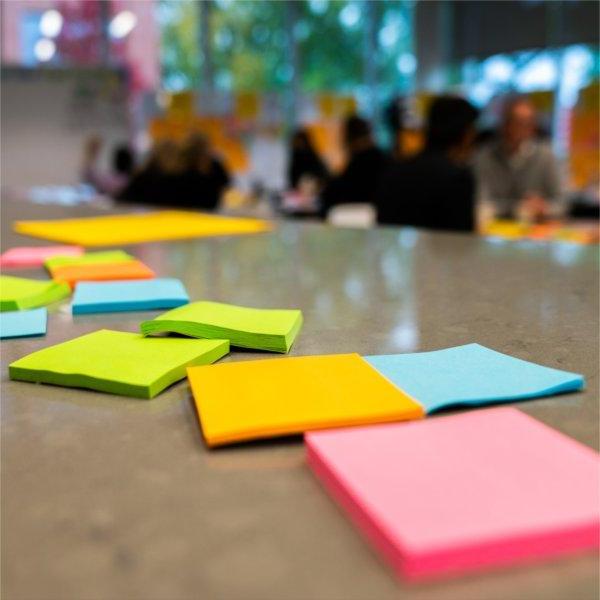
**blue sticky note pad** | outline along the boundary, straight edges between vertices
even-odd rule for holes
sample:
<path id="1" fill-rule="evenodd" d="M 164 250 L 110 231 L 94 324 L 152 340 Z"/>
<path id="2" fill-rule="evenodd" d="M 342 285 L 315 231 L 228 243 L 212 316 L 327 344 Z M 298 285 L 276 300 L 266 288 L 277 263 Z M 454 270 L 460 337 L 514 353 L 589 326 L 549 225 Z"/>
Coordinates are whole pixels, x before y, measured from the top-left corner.
<path id="1" fill-rule="evenodd" d="M 477 344 L 470 344 L 437 351 L 409 354 L 368 356 L 364 359 L 389 380 L 423 405 L 427 413 L 457 405 L 481 405 L 506 401 L 515 401 L 579 390 L 584 387 L 585 381 L 582 375 L 546 367 L 509 356 Z"/>
<path id="2" fill-rule="evenodd" d="M 42 336 L 46 334 L 47 324 L 47 308 L 39 308 L 31 310 L 0 312 L 0 339 L 23 337 Z"/>
<path id="3" fill-rule="evenodd" d="M 92 282 L 82 282 L 77 284 L 72 303 L 72 314 L 84 314 L 174 308 L 189 303 L 189 298 L 185 288 L 180 280 L 164 278 L 157 279 L 122 281 Z"/>

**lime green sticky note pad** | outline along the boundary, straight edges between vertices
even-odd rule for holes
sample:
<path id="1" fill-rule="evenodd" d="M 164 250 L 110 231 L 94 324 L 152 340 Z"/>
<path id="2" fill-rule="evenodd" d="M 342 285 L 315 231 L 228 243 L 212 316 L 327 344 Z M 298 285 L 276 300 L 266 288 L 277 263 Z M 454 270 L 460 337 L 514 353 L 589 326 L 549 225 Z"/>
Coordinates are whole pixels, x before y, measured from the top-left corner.
<path id="1" fill-rule="evenodd" d="M 43 281 L 10 276 L 0 276 L 0 311 L 9 311 L 24 310 L 44 306 L 67 297 L 71 291 L 69 285 L 65 283 L 45 280 Z"/>
<path id="2" fill-rule="evenodd" d="M 9 367 L 10 379 L 65 386 L 86 388 L 104 392 L 150 399 L 175 382 L 186 377 L 186 367 L 211 364 L 228 353 L 230 343 L 226 340 L 216 340 L 181 338 L 146 338 L 138 334 L 106 330 L 100 330 L 63 343 L 42 349 L 12 363 Z"/>
<path id="3" fill-rule="evenodd" d="M 215 339 L 228 339 L 232 346 L 287 353 L 290 349 L 302 325 L 302 314 L 300 310 L 256 309 L 214 302 L 202 301 L 185 305 L 166 312 L 152 320 L 143 322 L 141 326 L 141 333 L 146 336 L 161 333 L 175 333 L 192 337 Z"/>
<path id="4" fill-rule="evenodd" d="M 78 256 L 65 256 L 61 255 L 48 258 L 44 264 L 49 270 L 62 266 L 83 265 L 94 264 L 128 262 L 136 259 L 124 251 L 120 250 L 113 251 L 107 251 L 91 252 Z"/>

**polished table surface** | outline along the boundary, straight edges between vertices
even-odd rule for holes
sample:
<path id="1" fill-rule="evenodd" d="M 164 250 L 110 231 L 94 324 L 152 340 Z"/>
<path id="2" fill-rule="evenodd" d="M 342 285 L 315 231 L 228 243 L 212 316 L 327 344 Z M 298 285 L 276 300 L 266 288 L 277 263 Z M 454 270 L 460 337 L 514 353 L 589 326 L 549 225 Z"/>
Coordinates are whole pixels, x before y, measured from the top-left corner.
<path id="1" fill-rule="evenodd" d="M 408 585 L 397 580 L 322 489 L 306 466 L 301 438 L 290 438 L 208 451 L 203 443 L 187 383 L 181 381 L 150 402 L 94 392 L 8 381 L 7 364 L 35 350 L 102 328 L 136 331 L 139 322 L 157 313 L 121 313 L 72 317 L 67 302 L 52 308 L 46 338 L 2 341 L 2 583 L 5 600 L 60 599 L 309 599 L 522 600 L 532 598 L 585 600 L 598 598 L 598 557 L 588 555 L 423 585 Z M 597 450 L 598 444 L 598 247 L 488 241 L 474 236 L 423 232 L 407 229 L 342 230 L 315 224 L 286 222 L 269 234 L 129 246 L 129 250 L 153 267 L 159 275 L 182 278 L 192 299 L 209 299 L 259 307 L 299 307 L 306 321 L 291 355 L 349 352 L 368 354 L 420 351 L 476 342 L 527 360 L 586 374 L 587 391 L 521 403 L 518 408 Z M 2 247 L 45 242 L 12 234 L 9 227 L 13 219 L 103 214 L 112 209 L 50 207 L 4 201 L 2 208 Z M 256 359 L 258 355 L 234 350 L 224 361 Z M 44 277 L 42 269 L 13 274 Z"/>

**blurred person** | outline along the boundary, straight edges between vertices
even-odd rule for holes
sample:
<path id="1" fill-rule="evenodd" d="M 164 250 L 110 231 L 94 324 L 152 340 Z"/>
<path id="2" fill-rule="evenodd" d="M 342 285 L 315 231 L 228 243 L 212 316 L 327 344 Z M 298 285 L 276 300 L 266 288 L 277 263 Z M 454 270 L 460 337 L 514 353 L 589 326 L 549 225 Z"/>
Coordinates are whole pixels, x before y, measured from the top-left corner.
<path id="1" fill-rule="evenodd" d="M 152 148 L 145 163 L 133 176 L 129 182 L 118 195 L 118 199 L 123 201 L 153 204 L 172 204 L 171 200 L 176 200 L 184 171 L 184 163 L 180 146 L 172 140 L 167 139 L 156 142 Z"/>
<path id="2" fill-rule="evenodd" d="M 212 153 L 209 141 L 205 135 L 198 133 L 194 133 L 187 138 L 182 148 L 183 172 L 178 191 L 178 197 L 174 199 L 178 205 L 213 210 L 218 207 L 222 195 L 230 182 L 230 176 L 225 167 Z"/>
<path id="3" fill-rule="evenodd" d="M 391 148 L 392 156 L 397 159 L 402 158 L 403 151 L 401 135 L 404 128 L 405 115 L 406 111 L 404 98 L 399 95 L 395 95 L 390 101 L 384 109 L 384 121 L 390 137 L 391 143 Z"/>
<path id="4" fill-rule="evenodd" d="M 102 138 L 94 134 L 87 139 L 84 148 L 81 178 L 83 182 L 93 186 L 99 193 L 115 197 L 123 190 L 129 181 L 134 171 L 134 157 L 129 147 L 124 144 L 115 147 L 112 157 L 112 168 L 109 172 L 100 170 L 97 163 L 103 144 Z"/>
<path id="5" fill-rule="evenodd" d="M 313 146 L 309 133 L 306 129 L 297 129 L 292 136 L 291 143 L 288 167 L 288 185 L 289 189 L 298 189 L 303 178 L 309 178 L 315 181 L 317 185 L 322 184 L 327 180 L 329 173 L 325 164 Z"/>
<path id="6" fill-rule="evenodd" d="M 379 148 L 374 141 L 369 122 L 358 116 L 349 116 L 343 124 L 343 141 L 348 159 L 347 165 L 339 175 L 331 179 L 322 192 L 320 210 L 321 216 L 325 217 L 332 207 L 339 204 L 354 203 L 374 203 L 376 191 L 378 187 L 382 176 L 391 164 L 391 157 Z"/>
<path id="7" fill-rule="evenodd" d="M 475 182 L 473 174 L 467 164 L 476 135 L 475 123 L 479 112 L 467 101 L 459 97 L 444 96 L 435 99 L 430 106 L 426 125 L 424 150 L 415 156 L 391 167 L 379 188 L 377 200 L 378 223 L 414 226 L 439 230 L 472 231 L 475 226 Z"/>
<path id="8" fill-rule="evenodd" d="M 558 164 L 549 146 L 537 139 L 537 115 L 533 105 L 526 97 L 519 97 L 508 100 L 504 107 L 499 136 L 486 144 L 476 153 L 474 164 L 477 179 L 479 200 L 490 208 L 497 218 L 520 218 L 526 220 L 540 220 L 559 212 L 562 191 Z"/>

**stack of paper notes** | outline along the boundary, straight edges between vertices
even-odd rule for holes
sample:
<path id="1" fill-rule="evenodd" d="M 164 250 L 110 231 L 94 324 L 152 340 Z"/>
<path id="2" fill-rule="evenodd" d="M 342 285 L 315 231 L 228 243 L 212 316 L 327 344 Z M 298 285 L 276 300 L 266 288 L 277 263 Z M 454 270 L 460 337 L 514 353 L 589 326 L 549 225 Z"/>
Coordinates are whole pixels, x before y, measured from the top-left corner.
<path id="1" fill-rule="evenodd" d="M 149 399 L 154 397 L 168 386 L 185 377 L 186 367 L 194 365 L 206 365 L 214 362 L 228 353 L 230 344 L 225 340 L 203 340 L 183 338 L 154 339 L 131 333 L 106 330 L 100 330 L 33 353 L 12 363 L 9 367 L 10 379 L 32 382 L 91 389 L 103 392 Z"/>
<path id="2" fill-rule="evenodd" d="M 79 257 L 59 256 L 53 257 L 45 261 L 45 265 L 54 280 L 66 282 L 73 288 L 78 281 L 93 281 L 116 280 L 143 279 L 153 278 L 155 274 L 152 270 L 139 260 L 123 251 L 94 252 L 85 254 Z"/>
<path id="3" fill-rule="evenodd" d="M 205 440 L 210 447 L 241 441 L 298 433 L 311 430 L 418 418 L 439 409 L 460 405 L 476 405 L 520 400 L 582 389 L 585 378 L 577 374 L 541 366 L 508 356 L 475 344 L 435 352 L 370 357 L 364 358 L 356 354 L 319 356 L 236 362 L 206 367 L 189 369 L 188 373 Z"/>
<path id="4" fill-rule="evenodd" d="M 45 335 L 47 324 L 47 312 L 46 308 L 39 308 L 30 310 L 4 312 L 0 312 L 0 339 L 40 336 Z"/>
<path id="5" fill-rule="evenodd" d="M 70 287 L 66 284 L 61 282 L 34 280 L 23 278 L 2 275 L 0 278 L 0 311 L 11 311 L 22 310 L 44 306 L 63 299 L 70 295 Z"/>
<path id="6" fill-rule="evenodd" d="M 46 260 L 54 256 L 81 256 L 84 252 L 84 248 L 77 246 L 43 246 L 39 247 L 16 247 L 8 250 L 0 256 L 0 267 L 5 268 L 23 268 L 43 266 Z"/>
<path id="7" fill-rule="evenodd" d="M 586 381 L 582 375 L 547 367 L 512 357 L 477 344 L 469 344 L 437 351 L 406 354 L 367 356 L 365 360 L 398 387 L 422 404 L 427 413 L 450 407 L 464 405 L 480 405 L 506 401 L 515 401 L 580 390 Z"/>
<path id="8" fill-rule="evenodd" d="M 328 491 L 386 560 L 401 576 L 413 579 L 434 578 L 521 562 L 530 562 L 565 554 L 597 549 L 600 535 L 600 461 L 597 453 L 513 408 L 503 407 L 430 419 L 426 421 L 307 433 L 305 440 L 309 465 Z"/>
<path id="9" fill-rule="evenodd" d="M 302 314 L 300 310 L 281 310 L 249 308 L 213 302 L 195 302 L 164 313 L 153 320 L 142 322 L 141 327 L 142 335 L 153 335 L 163 333 L 175 333 L 192 337 L 215 339 L 228 339 L 232 346 L 285 353 L 289 351 L 302 325 Z"/>
<path id="10" fill-rule="evenodd" d="M 72 314 L 82 314 L 159 309 L 174 308 L 188 303 L 189 299 L 185 288 L 179 279 L 158 279 L 133 281 L 83 282 L 78 284 L 75 291 L 72 304 Z"/>
<path id="11" fill-rule="evenodd" d="M 166 240 L 173 240 L 209 236 L 246 234 L 269 231 L 273 226 L 267 221 L 255 219 L 225 217 L 216 215 L 182 211 L 162 211 L 143 214 L 132 214 L 44 221 L 21 221 L 14 224 L 15 232 L 67 244 L 77 244 L 88 247 L 97 246 L 114 246 Z"/>
<path id="12" fill-rule="evenodd" d="M 310 430 L 421 418 L 424 413 L 420 405 L 390 383 L 357 354 L 312 356 L 236 362 L 188 369 L 188 375 L 206 443 L 211 447 L 248 440 L 301 433 Z"/>

